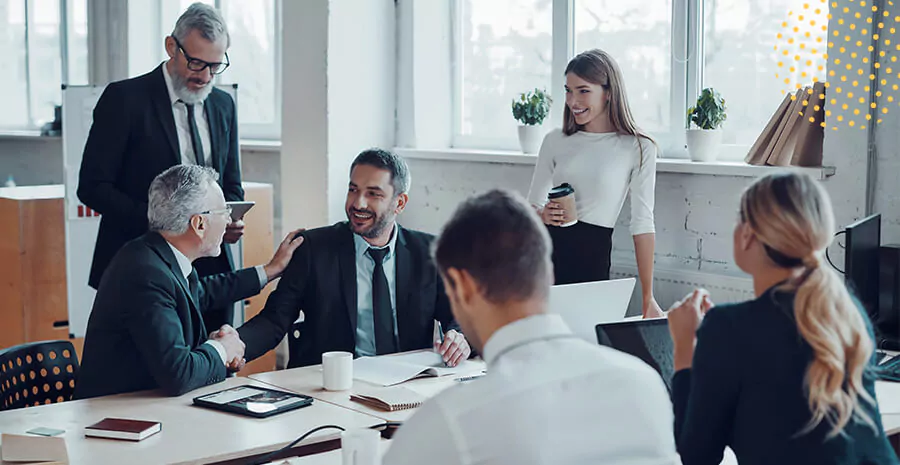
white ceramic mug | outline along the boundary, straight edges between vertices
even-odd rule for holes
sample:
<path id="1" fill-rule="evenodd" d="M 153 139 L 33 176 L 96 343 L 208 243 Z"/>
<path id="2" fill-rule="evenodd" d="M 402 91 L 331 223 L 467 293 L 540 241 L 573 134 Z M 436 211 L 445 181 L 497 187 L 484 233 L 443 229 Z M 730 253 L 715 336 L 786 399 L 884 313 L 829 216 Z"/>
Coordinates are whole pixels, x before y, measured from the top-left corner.
<path id="1" fill-rule="evenodd" d="M 322 355 L 323 385 L 324 390 L 337 391 L 347 390 L 352 387 L 353 373 L 353 354 L 348 352 L 338 352 L 327 352 Z"/>
<path id="2" fill-rule="evenodd" d="M 381 435 L 379 431 L 371 429 L 352 429 L 344 431 L 341 435 L 342 461 L 343 465 L 381 465 L 381 455 L 379 449 L 379 444 Z"/>

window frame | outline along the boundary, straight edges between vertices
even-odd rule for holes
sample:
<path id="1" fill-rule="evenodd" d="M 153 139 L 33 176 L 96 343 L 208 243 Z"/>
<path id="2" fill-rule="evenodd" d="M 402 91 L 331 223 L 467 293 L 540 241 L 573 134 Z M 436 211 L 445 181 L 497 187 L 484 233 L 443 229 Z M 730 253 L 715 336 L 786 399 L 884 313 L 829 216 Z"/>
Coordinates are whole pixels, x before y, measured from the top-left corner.
<path id="1" fill-rule="evenodd" d="M 242 123 L 238 121 L 240 138 L 247 140 L 272 141 L 279 141 L 281 137 L 282 115 L 282 52 L 283 48 L 282 35 L 282 0 L 274 0 L 275 26 L 276 30 L 273 43 L 274 47 L 275 67 L 272 71 L 275 81 L 275 92 L 273 104 L 274 114 L 273 122 L 268 124 L 258 123 Z M 230 80 L 227 76 L 217 75 L 214 79 L 214 84 L 237 84 L 238 116 L 240 113 L 241 83 Z M 154 0 L 154 9 L 159 19 L 161 32 L 167 36 L 170 32 L 164 32 L 168 26 L 161 24 L 163 4 L 161 0 Z M 227 16 L 227 13 L 223 7 L 223 0 L 213 0 L 213 6 Z M 164 61 L 168 59 L 164 50 L 160 50 L 160 56 L 159 61 Z M 150 40 L 161 40 L 160 36 Z"/>
<path id="2" fill-rule="evenodd" d="M 32 92 L 33 84 L 31 76 L 31 54 L 32 50 L 31 35 L 35 27 L 34 18 L 32 11 L 36 7 L 31 0 L 20 0 L 24 13 L 24 48 L 25 56 L 24 67 L 26 111 L 25 124 L 4 126 L 0 127 L 0 132 L 7 133 L 29 132 L 38 131 L 43 127 L 36 120 Z M 68 39 L 70 31 L 71 21 L 68 11 L 71 0 L 58 0 L 58 14 L 59 22 L 58 26 L 60 62 L 61 85 L 65 85 L 72 80 L 68 64 L 69 50 L 69 43 Z"/>
<path id="3" fill-rule="evenodd" d="M 672 0 L 672 20 L 670 66 L 670 125 L 668 130 L 653 133 L 661 149 L 660 158 L 689 158 L 685 146 L 685 131 L 688 127 L 685 111 L 702 91 L 704 75 L 705 34 L 704 25 L 704 0 Z M 544 125 L 547 129 L 561 126 L 562 116 L 559 105 L 565 102 L 563 74 L 569 58 L 576 53 L 574 40 L 575 0 L 553 0 L 551 94 L 556 107 Z M 461 96 L 462 68 L 455 65 L 451 85 L 452 104 L 451 109 L 450 148 L 465 149 L 520 150 L 514 133 L 501 138 L 486 138 L 461 134 L 462 100 Z M 462 0 L 453 0 L 451 19 L 451 56 L 454 64 L 458 64 L 462 49 L 459 43 L 462 27 L 460 23 Z M 742 161 L 750 148 L 749 144 L 723 144 L 718 159 L 722 161 Z"/>

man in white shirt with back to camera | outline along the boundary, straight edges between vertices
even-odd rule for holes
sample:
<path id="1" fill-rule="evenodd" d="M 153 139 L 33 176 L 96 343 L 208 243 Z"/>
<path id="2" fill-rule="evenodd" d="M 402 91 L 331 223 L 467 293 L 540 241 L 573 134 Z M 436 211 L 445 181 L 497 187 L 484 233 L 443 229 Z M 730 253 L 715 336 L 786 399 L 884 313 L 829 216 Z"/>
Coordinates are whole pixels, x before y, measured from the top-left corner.
<path id="1" fill-rule="evenodd" d="M 553 278 L 549 235 L 526 202 L 516 194 L 496 190 L 470 199 L 460 206 L 434 245 L 435 262 L 444 280 L 454 316 L 472 344 L 483 356 L 487 364 L 487 376 L 446 390 L 427 402 L 399 429 L 384 459 L 384 464 L 552 464 L 556 465 L 596 463 L 640 465 L 680 463 L 674 444 L 672 409 L 664 384 L 656 372 L 637 358 L 578 339 L 558 315 L 547 313 L 549 289 Z"/>

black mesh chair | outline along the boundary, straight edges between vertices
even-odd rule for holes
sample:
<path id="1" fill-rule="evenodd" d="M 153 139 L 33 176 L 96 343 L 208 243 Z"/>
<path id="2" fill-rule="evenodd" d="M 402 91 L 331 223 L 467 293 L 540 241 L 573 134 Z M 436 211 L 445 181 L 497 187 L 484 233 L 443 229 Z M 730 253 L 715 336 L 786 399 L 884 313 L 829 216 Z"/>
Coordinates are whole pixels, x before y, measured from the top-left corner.
<path id="1" fill-rule="evenodd" d="M 0 411 L 71 400 L 74 390 L 79 367 L 76 353 L 71 342 L 62 340 L 27 343 L 0 350 Z"/>

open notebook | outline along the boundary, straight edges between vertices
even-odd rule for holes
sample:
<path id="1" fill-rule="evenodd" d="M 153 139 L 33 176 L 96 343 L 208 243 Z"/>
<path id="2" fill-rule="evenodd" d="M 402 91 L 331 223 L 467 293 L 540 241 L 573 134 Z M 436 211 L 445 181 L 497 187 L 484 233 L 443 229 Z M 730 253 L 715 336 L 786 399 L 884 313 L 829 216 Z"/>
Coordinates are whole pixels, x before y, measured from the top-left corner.
<path id="1" fill-rule="evenodd" d="M 389 411 L 393 411 L 419 407 L 425 399 L 422 395 L 402 386 L 392 386 L 390 387 L 358 389 L 350 396 L 351 400 L 382 410 Z"/>
<path id="2" fill-rule="evenodd" d="M 405 354 L 374 357 L 360 357 L 354 361 L 354 378 L 363 381 L 380 386 L 392 386 L 422 376 L 438 377 L 471 371 L 475 369 L 470 361 L 464 361 L 457 366 L 452 368 L 444 366 L 441 356 L 431 350 L 424 350 Z"/>

